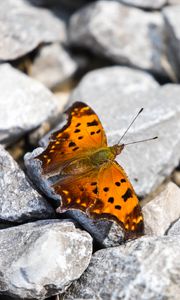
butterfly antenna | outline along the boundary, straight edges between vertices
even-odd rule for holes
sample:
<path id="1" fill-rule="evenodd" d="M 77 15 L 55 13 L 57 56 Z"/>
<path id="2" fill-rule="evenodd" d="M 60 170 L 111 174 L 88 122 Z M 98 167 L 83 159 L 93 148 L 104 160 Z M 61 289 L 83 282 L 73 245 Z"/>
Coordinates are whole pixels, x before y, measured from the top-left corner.
<path id="1" fill-rule="evenodd" d="M 121 141 L 124 137 L 128 131 L 129 129 L 135 121 L 139 115 L 140 115 L 143 110 L 143 108 L 141 108 L 137 114 L 131 122 L 128 127 L 125 131 L 123 135 L 121 137 L 117 144 L 120 144 Z"/>
<path id="2" fill-rule="evenodd" d="M 158 138 L 158 136 L 156 136 L 154 137 L 142 140 L 131 142 L 123 145 L 125 146 L 138 143 L 149 141 L 154 140 Z"/>

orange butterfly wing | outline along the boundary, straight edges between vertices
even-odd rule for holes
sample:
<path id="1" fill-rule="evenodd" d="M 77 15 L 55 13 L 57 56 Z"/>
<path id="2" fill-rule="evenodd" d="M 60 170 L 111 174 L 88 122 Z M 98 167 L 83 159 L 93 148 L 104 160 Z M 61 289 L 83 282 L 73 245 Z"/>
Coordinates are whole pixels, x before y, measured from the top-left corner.
<path id="1" fill-rule="evenodd" d="M 81 102 L 75 102 L 66 112 L 68 115 L 68 120 L 66 125 L 61 129 L 51 135 L 49 144 L 45 151 L 44 151 L 39 155 L 36 158 L 42 161 L 42 168 L 44 174 L 50 173 L 56 171 L 60 167 L 66 164 L 66 162 L 85 154 L 85 152 L 100 148 L 107 145 L 107 141 L 105 133 L 101 123 L 98 117 L 94 111 L 87 105 Z"/>
<path id="2" fill-rule="evenodd" d="M 104 218 L 114 220 L 122 226 L 125 231 L 131 233 L 142 234 L 144 229 L 143 226 L 143 218 L 140 207 L 138 199 L 130 182 L 128 179 L 126 174 L 122 167 L 115 161 L 105 164 L 100 170 L 98 176 L 98 201 L 94 203 L 94 205 L 88 209 L 88 212 L 91 217 L 98 218 Z"/>
<path id="3" fill-rule="evenodd" d="M 61 195 L 62 199 L 61 207 L 57 210 L 60 212 L 72 209 L 79 209 L 87 213 L 91 217 L 95 219 L 106 219 L 113 220 L 120 224 L 127 234 L 126 236 L 132 237 L 143 233 L 143 219 L 137 196 L 123 169 L 115 162 L 108 162 L 102 166 L 99 170 L 94 169 L 80 176 L 71 176 L 56 183 L 53 187 L 56 193 Z"/>
<path id="4" fill-rule="evenodd" d="M 64 179 L 59 180 L 59 181 L 52 186 L 54 190 L 57 194 L 61 195 L 61 204 L 59 208 L 58 209 L 59 213 L 70 209 L 79 209 L 85 212 L 86 212 L 88 208 L 94 204 L 97 198 L 97 186 L 98 170 L 93 169 L 95 170 L 90 170 L 85 174 L 73 176 L 70 176 Z"/>

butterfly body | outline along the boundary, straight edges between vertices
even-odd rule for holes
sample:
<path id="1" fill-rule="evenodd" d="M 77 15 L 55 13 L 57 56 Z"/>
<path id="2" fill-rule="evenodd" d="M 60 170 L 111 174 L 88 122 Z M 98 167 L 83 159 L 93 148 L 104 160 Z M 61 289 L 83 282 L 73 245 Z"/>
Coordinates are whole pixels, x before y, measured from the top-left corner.
<path id="1" fill-rule="evenodd" d="M 61 204 L 58 211 L 61 212 L 71 209 L 76 209 L 81 210 L 90 216 L 96 219 L 109 219 L 118 223 L 126 232 L 132 236 L 142 235 L 143 231 L 143 219 L 137 196 L 122 167 L 115 161 L 115 157 L 120 154 L 124 147 L 124 144 L 120 145 L 108 146 L 106 136 L 100 120 L 93 110 L 87 105 L 81 102 L 76 102 L 67 112 L 69 116 L 67 124 L 60 130 L 54 133 L 46 150 L 37 157 L 42 163 L 42 168 L 44 175 L 59 174 L 59 179 L 52 186 L 56 194 L 61 195 Z"/>

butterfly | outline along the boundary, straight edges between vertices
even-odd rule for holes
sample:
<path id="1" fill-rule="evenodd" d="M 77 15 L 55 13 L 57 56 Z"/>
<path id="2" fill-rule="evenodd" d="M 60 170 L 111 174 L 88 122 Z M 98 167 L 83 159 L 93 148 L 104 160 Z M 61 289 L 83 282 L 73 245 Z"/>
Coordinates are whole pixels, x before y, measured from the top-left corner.
<path id="1" fill-rule="evenodd" d="M 39 155 L 35 158 L 40 160 L 42 165 L 42 174 L 50 176 L 56 176 L 59 178 L 51 185 L 54 192 L 61 196 L 61 204 L 57 211 L 64 212 L 68 210 L 77 209 L 83 211 L 90 217 L 96 219 L 106 219 L 117 222 L 125 232 L 126 236 L 135 237 L 143 234 L 144 226 L 142 212 L 135 192 L 123 168 L 115 161 L 115 157 L 120 154 L 124 147 L 124 144 L 116 144 L 112 146 L 108 146 L 105 132 L 101 123 L 97 115 L 90 106 L 82 102 L 76 102 L 66 111 L 68 118 L 67 122 L 63 128 L 53 133 L 50 138 L 50 141 L 46 149 Z"/>

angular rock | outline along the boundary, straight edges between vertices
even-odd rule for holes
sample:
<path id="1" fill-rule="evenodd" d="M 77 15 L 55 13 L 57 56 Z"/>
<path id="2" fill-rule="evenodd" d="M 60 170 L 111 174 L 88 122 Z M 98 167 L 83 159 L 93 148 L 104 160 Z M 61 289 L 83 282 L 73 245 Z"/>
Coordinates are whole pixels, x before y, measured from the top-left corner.
<path id="1" fill-rule="evenodd" d="M 71 218 L 75 219 L 81 226 L 89 232 L 94 239 L 98 242 L 101 247 L 107 247 L 105 248 L 118 246 L 121 244 L 125 242 L 125 236 L 124 232 L 120 226 L 117 223 L 106 220 L 94 220 L 90 218 L 80 211 L 74 210 L 66 212 L 68 213 L 66 214 Z"/>
<path id="2" fill-rule="evenodd" d="M 176 235 L 180 235 L 180 219 L 178 219 L 170 228 L 167 233 L 167 234 L 171 236 L 172 234 L 172 236 Z"/>
<path id="3" fill-rule="evenodd" d="M 13 159 L 8 153 L 1 145 L 0 147 L 0 221 L 7 222 L 23 222 L 34 219 L 42 219 L 54 216 L 54 211 L 50 205 L 31 185 L 24 173 Z"/>
<path id="4" fill-rule="evenodd" d="M 175 5 L 173 6 L 168 6 L 163 9 L 163 14 L 165 21 L 165 27 L 166 31 L 167 39 L 168 52 L 169 60 L 171 63 L 177 78 L 178 79 L 180 80 L 179 70 L 180 66 L 180 5 Z"/>
<path id="5" fill-rule="evenodd" d="M 91 258 L 92 248 L 92 239 L 89 234 L 79 229 L 75 228 L 74 224 L 69 220 L 64 221 L 56 220 L 44 220 L 2 230 L 0 230 L 0 262 L 1 266 L 0 279 L 0 292 L 10 296 L 28 299 L 34 298 L 39 299 L 44 299 L 49 296 L 64 292 L 74 279 L 78 279 L 87 267 Z"/>
<path id="6" fill-rule="evenodd" d="M 145 139 L 155 136 L 159 137 L 157 140 L 145 143 L 127 146 L 116 160 L 123 166 L 131 181 L 138 195 L 142 196 L 146 195 L 159 186 L 166 177 L 171 174 L 173 170 L 179 163 L 180 156 L 179 152 L 180 142 L 180 120 L 179 116 L 180 110 L 180 104 L 179 100 L 180 86 L 175 84 L 167 84 L 161 87 L 156 84 L 150 88 L 140 88 L 140 79 L 138 80 L 139 84 L 132 82 L 132 77 L 127 75 L 121 85 L 121 77 L 124 75 L 119 75 L 110 68 L 106 68 L 97 71 L 91 72 L 84 77 L 71 96 L 71 101 L 83 101 L 91 105 L 98 115 L 105 129 L 108 139 L 110 145 L 117 143 L 140 108 L 144 106 L 144 110 L 136 122 L 131 128 L 121 142 L 124 143 Z"/>
<path id="7" fill-rule="evenodd" d="M 50 11 L 44 8 L 37 8 L 30 5 L 28 1 L 18 0 L 1 0 L 0 21 L 0 38 L 1 42 L 0 49 L 0 60 L 9 60 L 16 59 L 28 53 L 34 49 L 42 43 L 53 42 L 57 41 L 64 42 L 66 41 L 66 32 L 65 23 L 63 18 L 58 17 Z"/>
<path id="8" fill-rule="evenodd" d="M 143 212 L 145 223 L 145 230 L 146 234 L 155 235 L 164 235 L 173 222 L 175 222 L 179 217 L 180 219 L 180 188 L 176 185 L 174 183 L 170 182 L 171 183 L 168 183 L 164 191 L 163 191 L 157 196 L 143 207 Z"/>
<path id="9" fill-rule="evenodd" d="M 51 89 L 63 83 L 67 80 L 71 78 L 77 69 L 77 65 L 70 55 L 67 50 L 64 49 L 61 45 L 56 43 L 56 44 L 47 45 L 42 47 L 39 51 L 38 55 L 33 62 L 33 64 L 30 69 L 30 73 L 29 75 L 38 80 Z"/>
<path id="10" fill-rule="evenodd" d="M 124 4 L 130 5 L 138 7 L 145 9 L 159 9 L 163 7 L 167 2 L 167 0 L 158 0 L 154 1 L 150 0 L 115 0 Z"/>
<path id="11" fill-rule="evenodd" d="M 166 61 L 164 54 L 165 47 L 164 38 L 164 26 L 163 19 L 160 13 L 156 12 L 146 12 L 136 8 L 129 7 L 115 1 L 98 1 L 81 9 L 72 16 L 70 20 L 69 33 L 69 38 L 71 43 L 76 46 L 81 46 L 89 49 L 93 52 L 104 56 L 117 63 L 124 64 L 152 71 L 164 75 L 166 74 L 164 62 L 162 66 L 162 60 Z"/>
<path id="12" fill-rule="evenodd" d="M 35 80 L 30 78 L 24 74 L 7 64 L 1 64 L 0 67 L 0 113 L 0 143 L 7 145 L 11 143 L 30 131 L 45 123 L 51 124 L 57 118 L 60 113 L 60 109 L 58 107 L 56 99 L 52 93 L 40 83 Z"/>
<path id="13" fill-rule="evenodd" d="M 71 286 L 61 299 L 65 300 L 80 299 L 91 299 L 108 300 L 112 298 L 116 300 L 123 299 L 129 300 L 136 299 L 157 299 L 178 300 L 180 292 L 179 278 L 180 262 L 180 240 L 176 237 L 144 237 L 139 239 L 129 242 L 123 246 L 100 250 L 93 255 L 90 265 L 83 274 L 80 279 L 73 283 Z"/>

